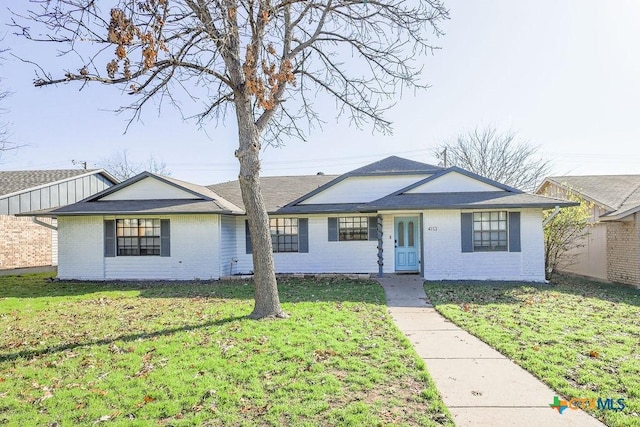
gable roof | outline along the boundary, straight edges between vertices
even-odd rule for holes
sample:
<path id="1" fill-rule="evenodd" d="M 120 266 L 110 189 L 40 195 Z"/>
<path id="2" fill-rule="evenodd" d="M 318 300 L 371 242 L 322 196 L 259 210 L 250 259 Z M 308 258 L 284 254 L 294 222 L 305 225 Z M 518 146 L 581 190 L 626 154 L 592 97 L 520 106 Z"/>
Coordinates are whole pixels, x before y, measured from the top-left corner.
<path id="1" fill-rule="evenodd" d="M 156 175 L 150 172 L 142 172 L 136 176 L 76 203 L 58 208 L 32 212 L 25 215 L 54 216 L 71 216 L 109 214 L 135 214 L 139 213 L 154 214 L 203 213 L 242 213 L 241 209 L 206 187 L 167 177 Z M 101 200 L 106 197 L 147 178 L 155 179 L 193 195 L 193 199 L 169 199 Z"/>
<path id="2" fill-rule="evenodd" d="M 145 171 L 120 183 L 90 197 L 82 201 L 96 201 L 101 199 L 108 195 L 118 192 L 122 189 L 130 186 L 147 178 L 152 178 L 191 194 L 196 198 L 210 199 L 215 198 L 216 194 L 206 187 L 169 177 L 158 175 Z"/>
<path id="3" fill-rule="evenodd" d="M 514 193 L 522 193 L 521 190 L 506 185 L 458 167 L 454 166 L 444 169 L 443 169 L 431 176 L 421 180 L 407 187 L 400 190 L 393 194 L 398 195 L 421 186 L 426 183 L 436 180 L 441 177 L 454 172 L 473 179 L 502 190 Z"/>
<path id="4" fill-rule="evenodd" d="M 274 212 L 302 196 L 311 192 L 333 180 L 339 176 L 335 175 L 307 175 L 305 176 L 285 176 L 263 177 L 260 178 L 262 192 L 266 207 L 268 212 Z M 244 206 L 240 189 L 239 180 L 222 183 L 207 186 L 207 188 L 213 191 L 240 208 L 244 210 Z"/>
<path id="5" fill-rule="evenodd" d="M 288 202 L 284 206 L 291 206 L 296 205 L 351 177 L 391 175 L 413 175 L 418 174 L 427 175 L 435 173 L 443 169 L 439 167 L 395 156 L 391 156 L 381 160 L 343 174 L 310 192 L 302 194 L 297 198 Z"/>
<path id="6" fill-rule="evenodd" d="M 443 168 L 393 156 L 338 176 L 324 175 L 261 177 L 261 186 L 268 213 L 283 214 L 298 213 L 302 214 L 321 213 L 375 212 L 379 210 L 416 209 L 525 208 L 548 208 L 556 206 L 572 206 L 576 203 L 539 195 L 528 194 L 457 167 Z M 53 216 L 134 214 L 141 213 L 153 214 L 206 213 L 244 214 L 244 206 L 238 181 L 203 186 L 147 172 L 143 173 L 74 204 L 59 208 L 44 210 L 21 215 Z M 366 203 L 315 203 L 301 204 L 301 202 L 350 177 L 371 177 L 375 180 L 383 176 L 397 177 L 402 175 L 416 179 L 415 183 Z M 453 190 L 446 192 L 414 193 L 408 191 L 453 172 L 494 187 L 496 189 L 468 191 Z M 146 179 L 154 179 L 193 196 L 178 198 L 182 193 L 164 192 L 166 199 L 153 199 L 153 194 L 147 195 L 146 191 L 129 193 L 125 192 L 120 198 L 106 197 Z"/>
<path id="7" fill-rule="evenodd" d="M 18 194 L 22 192 L 31 191 L 39 187 L 61 182 L 71 179 L 96 174 L 101 174 L 112 183 L 117 184 L 118 182 L 115 178 L 102 169 L 65 169 L 61 170 L 30 170 L 8 171 L 0 171 L 0 198 L 7 197 L 10 195 Z"/>
<path id="8" fill-rule="evenodd" d="M 564 207 L 577 205 L 577 203 L 545 196 L 530 194 L 455 166 L 447 168 L 443 168 L 393 156 L 347 173 L 277 210 L 281 214 L 322 213 L 336 213 L 345 212 L 360 213 L 375 212 L 379 210 L 414 209 L 467 209 L 520 208 L 524 207 L 537 208 L 552 208 L 556 206 Z M 375 176 L 388 174 L 420 174 L 429 175 L 404 188 L 368 203 L 332 203 L 322 204 L 300 203 L 352 176 Z M 434 181 L 450 173 L 457 173 L 496 188 L 496 191 L 481 191 L 426 193 L 410 193 L 409 191 L 429 182 Z"/>
<path id="9" fill-rule="evenodd" d="M 618 219 L 631 214 L 640 210 L 640 175 L 587 175 L 583 176 L 559 176 L 546 178 L 538 190 L 539 193 L 546 183 L 551 183 L 563 188 L 568 188 L 604 207 L 607 212 L 603 217 L 609 217 L 612 219 Z"/>

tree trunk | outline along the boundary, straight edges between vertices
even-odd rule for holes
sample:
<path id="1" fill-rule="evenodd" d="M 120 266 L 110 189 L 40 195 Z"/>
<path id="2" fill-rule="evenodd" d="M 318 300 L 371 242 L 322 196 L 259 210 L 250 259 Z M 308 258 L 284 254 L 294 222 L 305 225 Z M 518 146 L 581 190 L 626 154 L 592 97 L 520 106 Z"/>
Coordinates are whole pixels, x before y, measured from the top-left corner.
<path id="1" fill-rule="evenodd" d="M 270 317 L 287 318 L 280 305 L 275 273 L 269 224 L 269 219 L 261 192 L 259 175 L 260 169 L 259 153 L 260 149 L 259 135 L 254 120 L 249 101 L 238 100 L 235 104 L 239 135 L 239 149 L 235 152 L 240 164 L 239 181 L 244 205 L 248 220 L 252 244 L 252 251 L 254 274 L 255 298 L 255 307 L 249 318 L 258 319 Z"/>

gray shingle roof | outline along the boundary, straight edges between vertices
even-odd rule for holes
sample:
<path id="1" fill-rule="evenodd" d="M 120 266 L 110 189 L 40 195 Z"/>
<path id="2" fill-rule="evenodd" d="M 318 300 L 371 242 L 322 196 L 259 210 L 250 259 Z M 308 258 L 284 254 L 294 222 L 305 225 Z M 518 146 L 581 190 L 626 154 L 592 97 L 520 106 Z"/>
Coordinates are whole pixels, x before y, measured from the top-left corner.
<path id="1" fill-rule="evenodd" d="M 262 193 L 268 212 L 275 212 L 287 204 L 320 187 L 337 178 L 337 175 L 307 175 L 305 176 L 260 177 Z M 244 209 L 239 183 L 237 180 L 224 183 L 210 185 L 206 187 L 240 208 Z"/>
<path id="2" fill-rule="evenodd" d="M 554 198 L 521 192 L 517 193 L 501 191 L 493 192 L 475 192 L 408 194 L 400 194 L 387 196 L 366 205 L 367 208 L 375 210 L 394 209 L 467 209 L 476 208 L 480 209 L 507 208 L 551 208 L 557 206 L 564 207 L 578 205 L 576 203 Z"/>
<path id="3" fill-rule="evenodd" d="M 386 158 L 354 170 L 347 173 L 347 175 L 370 175 L 394 173 L 423 173 L 430 174 L 435 173 L 443 169 L 441 167 L 423 163 L 395 156 L 391 156 Z"/>
<path id="4" fill-rule="evenodd" d="M 340 176 L 322 175 L 262 177 L 261 182 L 263 195 L 268 212 L 281 214 L 310 213 L 372 212 L 391 209 L 429 209 L 516 208 L 521 207 L 550 208 L 556 206 L 570 206 L 574 203 L 543 196 L 524 193 L 506 187 L 504 191 L 450 193 L 408 194 L 398 192 L 369 203 L 311 204 L 301 205 L 293 202 L 328 187 L 348 176 L 406 173 L 427 175 L 446 172 L 443 168 L 392 156 Z M 144 213 L 149 214 L 203 213 L 243 213 L 244 207 L 238 181 L 202 186 L 168 177 L 162 177 L 145 172 L 139 175 L 76 204 L 40 212 L 39 214 L 55 216 Z M 194 194 L 194 199 L 186 200 L 125 200 L 99 201 L 102 197 L 150 176 Z M 625 200 L 637 200 L 631 196 Z"/>
<path id="5" fill-rule="evenodd" d="M 99 169 L 92 169 L 88 170 L 82 169 L 70 169 L 66 170 L 36 170 L 14 171 L 0 171 L 0 196 L 28 190 L 36 187 L 60 181 L 86 174 L 99 171 Z"/>
<path id="6" fill-rule="evenodd" d="M 232 213 L 226 207 L 213 200 L 196 200 L 174 199 L 168 199 L 164 200 L 128 200 L 106 201 L 95 201 L 81 202 L 54 209 L 50 209 L 18 215 L 19 216 L 28 216 L 36 214 L 40 216 L 52 216 L 56 217 L 63 216 L 106 215 L 123 214 L 187 214 L 210 213 Z"/>
<path id="7" fill-rule="evenodd" d="M 352 203 L 341 203 L 339 204 L 316 204 L 294 205 L 286 206 L 275 211 L 272 213 L 281 214 L 327 214 L 348 213 L 371 212 L 375 212 L 375 209 L 368 208 L 366 204 Z"/>
<path id="8" fill-rule="evenodd" d="M 149 172 L 144 172 L 79 202 L 59 208 L 30 212 L 26 215 L 55 216 L 71 216 L 109 214 L 156 214 L 207 213 L 242 213 L 241 209 L 223 198 L 210 189 L 206 187 L 168 177 L 156 175 Z M 193 199 L 160 199 L 138 200 L 101 200 L 102 198 L 119 190 L 140 181 L 146 178 L 153 178 L 188 192 L 193 195 Z"/>
<path id="9" fill-rule="evenodd" d="M 618 215 L 635 209 L 640 208 L 640 175 L 589 175 L 585 176 L 560 176 L 547 178 L 547 180 L 559 186 L 568 187 L 577 192 L 601 205 L 604 205 L 608 211 L 607 215 L 612 216 Z"/>

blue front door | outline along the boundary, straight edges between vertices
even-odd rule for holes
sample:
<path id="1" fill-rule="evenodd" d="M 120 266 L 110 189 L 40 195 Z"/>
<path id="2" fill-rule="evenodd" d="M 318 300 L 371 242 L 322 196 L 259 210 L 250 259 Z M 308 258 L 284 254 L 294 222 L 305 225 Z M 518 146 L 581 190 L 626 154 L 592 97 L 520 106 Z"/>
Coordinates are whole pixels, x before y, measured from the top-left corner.
<path id="1" fill-rule="evenodd" d="M 396 217 L 394 221 L 395 223 L 395 270 L 403 272 L 419 272 L 419 252 L 418 243 L 419 221 L 417 217 Z"/>

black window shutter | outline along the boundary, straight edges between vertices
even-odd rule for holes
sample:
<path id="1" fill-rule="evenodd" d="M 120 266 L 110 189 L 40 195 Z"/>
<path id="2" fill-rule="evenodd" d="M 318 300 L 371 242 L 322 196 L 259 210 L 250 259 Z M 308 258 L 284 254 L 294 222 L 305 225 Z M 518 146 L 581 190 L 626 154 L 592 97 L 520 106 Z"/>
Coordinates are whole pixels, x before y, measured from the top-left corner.
<path id="1" fill-rule="evenodd" d="M 299 243 L 299 253 L 309 253 L 309 245 L 308 222 L 308 218 L 299 218 L 298 221 Z"/>
<path id="2" fill-rule="evenodd" d="M 115 257 L 115 247 L 116 249 L 115 240 L 115 220 L 104 220 L 104 257 Z"/>
<path id="3" fill-rule="evenodd" d="M 329 217 L 328 220 L 328 241 L 338 241 L 338 219 L 334 217 Z"/>
<path id="4" fill-rule="evenodd" d="M 509 252 L 521 252 L 520 212 L 509 212 Z"/>
<path id="5" fill-rule="evenodd" d="M 161 244 L 160 257 L 171 257 L 170 244 L 170 221 L 167 219 L 161 219 L 160 223 L 161 239 Z"/>
<path id="6" fill-rule="evenodd" d="M 252 252 L 252 245 L 248 220 L 245 220 L 245 238 L 246 254 L 251 254 Z"/>
<path id="7" fill-rule="evenodd" d="M 461 213 L 461 242 L 462 252 L 473 252 L 473 213 Z"/>
<path id="8" fill-rule="evenodd" d="M 372 241 L 376 241 L 378 240 L 377 219 L 376 217 L 369 217 L 368 222 L 369 220 L 369 236 L 368 240 Z"/>

